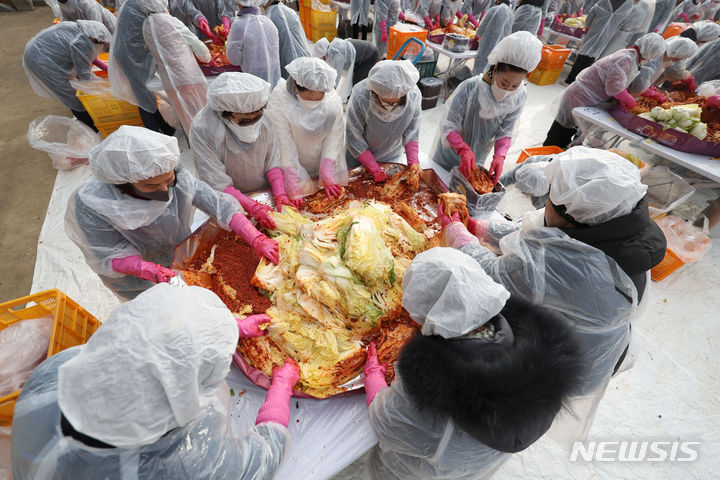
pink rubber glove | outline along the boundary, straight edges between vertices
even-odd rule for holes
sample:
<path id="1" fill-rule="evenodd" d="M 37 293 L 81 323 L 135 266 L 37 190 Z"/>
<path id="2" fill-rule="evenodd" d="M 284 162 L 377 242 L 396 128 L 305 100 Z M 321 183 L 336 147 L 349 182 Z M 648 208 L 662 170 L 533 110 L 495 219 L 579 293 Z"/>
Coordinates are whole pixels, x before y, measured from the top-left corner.
<path id="1" fill-rule="evenodd" d="M 228 16 L 223 16 L 221 20 L 226 32 L 228 35 L 231 27 L 231 21 Z"/>
<path id="2" fill-rule="evenodd" d="M 213 41 L 217 45 L 223 45 L 223 42 L 212 32 L 206 19 L 202 17 L 198 20 L 198 30 Z"/>
<path id="3" fill-rule="evenodd" d="M 477 29 L 479 22 L 471 13 L 468 13 L 468 19 L 474 26 Z"/>
<path id="4" fill-rule="evenodd" d="M 642 95 L 644 97 L 656 100 L 659 103 L 663 103 L 667 101 L 667 97 L 654 86 L 650 86 Z"/>
<path id="5" fill-rule="evenodd" d="M 695 14 L 693 14 L 690 18 L 691 21 L 693 22 L 699 19 L 700 17 L 701 16 L 697 13 Z"/>
<path id="6" fill-rule="evenodd" d="M 263 423 L 270 422 L 277 423 L 286 427 L 289 425 L 289 404 L 293 388 L 299 379 L 300 373 L 297 363 L 288 357 L 282 366 L 274 368 L 272 372 L 272 382 L 267 392 L 264 404 L 260 407 L 256 421 L 256 425 Z"/>
<path id="7" fill-rule="evenodd" d="M 274 240 L 267 237 L 258 231 L 243 214 L 238 213 L 233 216 L 229 225 L 233 231 L 244 238 L 251 246 L 259 257 L 264 257 L 277 266 L 279 262 L 278 243 Z"/>
<path id="8" fill-rule="evenodd" d="M 266 177 L 270 183 L 277 211 L 281 213 L 283 205 L 289 205 L 299 209 L 302 204 L 302 199 L 293 201 L 289 199 L 285 189 L 284 180 L 284 175 L 281 169 L 276 167 L 270 170 L 266 173 Z"/>
<path id="9" fill-rule="evenodd" d="M 652 32 L 654 33 L 658 33 L 659 31 L 659 27 L 655 27 L 657 28 L 654 28 Z"/>
<path id="10" fill-rule="evenodd" d="M 494 184 L 497 184 L 502 173 L 505 158 L 510 147 L 511 140 L 510 137 L 503 137 L 495 141 L 494 148 L 494 154 L 489 171 L 489 175 Z"/>
<path id="11" fill-rule="evenodd" d="M 458 19 L 462 19 L 463 15 L 460 10 L 458 10 L 455 15 Z M 469 13 L 468 15 L 470 15 Z"/>
<path id="12" fill-rule="evenodd" d="M 689 76 L 680 81 L 689 88 L 687 89 L 694 92 L 697 88 L 697 85 L 695 80 L 693 76 L 691 75 L 687 75 Z"/>
<path id="13" fill-rule="evenodd" d="M 176 275 L 175 271 L 158 264 L 151 262 L 144 261 L 140 256 L 134 255 L 122 258 L 117 258 L 112 260 L 112 268 L 116 271 L 123 274 L 134 276 L 157 283 L 167 282 Z"/>
<path id="14" fill-rule="evenodd" d="M 443 228 L 444 247 L 445 246 L 458 249 L 465 245 L 473 243 L 479 244 L 479 240 L 476 236 L 469 232 L 463 223 L 459 221 L 454 221 Z"/>
<path id="15" fill-rule="evenodd" d="M 544 19 L 543 19 L 540 24 L 538 31 L 537 36 L 541 36 L 544 30 Z"/>
<path id="16" fill-rule="evenodd" d="M 286 169 L 288 170 L 283 171 L 284 175 L 285 184 L 287 188 L 288 195 L 292 204 L 299 210 L 303 206 L 304 201 L 301 197 L 302 191 L 299 180 L 295 172 L 291 169 Z M 297 197 L 293 201 L 292 197 Z"/>
<path id="17" fill-rule="evenodd" d="M 433 24 L 437 25 L 442 26 L 441 23 L 441 18 L 440 14 L 436 14 L 434 19 L 435 21 L 435 23 Z"/>
<path id="18" fill-rule="evenodd" d="M 386 365 L 380 365 L 377 356 L 376 348 L 374 342 L 371 342 L 367 350 L 367 354 L 364 369 L 364 376 L 365 374 L 364 384 L 366 396 L 366 403 L 369 407 L 378 392 L 387 387 L 385 379 Z"/>
<path id="19" fill-rule="evenodd" d="M 689 23 L 690 22 L 690 18 L 688 16 L 685 12 L 681 12 L 679 15 L 679 18 L 683 20 L 685 23 Z"/>
<path id="20" fill-rule="evenodd" d="M 261 325 L 268 324 L 272 318 L 264 314 L 254 315 L 248 316 L 242 319 L 236 319 L 240 338 L 253 337 L 257 337 L 266 335 L 267 331 L 260 328 Z"/>
<path id="21" fill-rule="evenodd" d="M 405 15 L 403 11 L 400 11 L 398 15 L 398 19 L 401 21 L 405 21 Z"/>
<path id="22" fill-rule="evenodd" d="M 425 16 L 424 18 L 424 22 L 426 27 L 429 31 L 432 31 L 434 29 L 432 23 L 432 22 L 429 16 Z"/>
<path id="23" fill-rule="evenodd" d="M 469 216 L 467 227 L 468 231 L 477 237 L 487 241 L 488 238 L 488 222 L 484 220 L 477 220 Z"/>
<path id="24" fill-rule="evenodd" d="M 97 58 L 93 60 L 92 64 L 96 66 L 100 69 L 106 72 L 108 71 L 108 66 L 103 61 L 98 58 Z"/>
<path id="25" fill-rule="evenodd" d="M 366 167 L 368 171 L 372 174 L 375 182 L 382 182 L 386 180 L 387 176 L 383 170 L 378 164 L 375 160 L 372 152 L 368 149 L 361 154 L 358 158 L 358 160 L 362 165 Z"/>
<path id="26" fill-rule="evenodd" d="M 342 187 L 340 186 L 335 178 L 334 169 L 335 171 L 335 161 L 328 158 L 322 158 L 319 172 L 321 181 L 328 197 L 328 199 L 332 200 L 339 197 L 342 193 Z"/>
<path id="27" fill-rule="evenodd" d="M 632 96 L 626 91 L 628 90 L 624 90 L 613 97 L 617 99 L 626 110 L 629 110 L 636 106 L 636 102 Z"/>
<path id="28" fill-rule="evenodd" d="M 380 23 L 381 33 L 381 37 L 380 39 L 381 43 L 387 43 L 388 38 L 387 21 L 383 20 Z"/>
<path id="29" fill-rule="evenodd" d="M 720 107 L 720 95 L 714 95 L 712 96 L 707 98 L 706 102 L 706 106 L 711 107 L 716 107 L 716 108 Z"/>
<path id="30" fill-rule="evenodd" d="M 460 221 L 458 213 L 453 213 L 452 217 L 448 216 L 444 210 L 442 204 L 438 204 L 438 213 L 437 217 L 440 224 L 442 228 L 446 227 L 448 225 L 453 222 L 458 222 Z"/>
<path id="31" fill-rule="evenodd" d="M 459 133 L 455 131 L 451 131 L 447 136 L 447 140 L 460 157 L 461 160 L 460 165 L 460 172 L 466 177 L 468 177 L 472 169 L 477 168 L 475 161 L 475 156 L 470 148 L 463 140 Z"/>
<path id="32" fill-rule="evenodd" d="M 407 161 L 407 165 L 411 166 L 419 163 L 418 154 L 419 156 L 419 145 L 417 141 L 410 141 L 405 146 L 405 150 Z"/>
<path id="33" fill-rule="evenodd" d="M 272 230 L 276 227 L 274 222 L 270 215 L 272 208 L 268 206 L 251 199 L 238 190 L 231 186 L 227 186 L 223 192 L 231 195 L 237 199 L 245 211 L 249 214 L 264 227 Z"/>

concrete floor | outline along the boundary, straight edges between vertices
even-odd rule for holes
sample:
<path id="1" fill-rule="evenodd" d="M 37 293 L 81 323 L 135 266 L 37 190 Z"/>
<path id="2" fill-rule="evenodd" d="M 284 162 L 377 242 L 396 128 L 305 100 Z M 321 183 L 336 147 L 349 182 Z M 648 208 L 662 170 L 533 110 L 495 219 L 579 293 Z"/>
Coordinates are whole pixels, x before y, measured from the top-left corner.
<path id="1" fill-rule="evenodd" d="M 42 226 L 55 179 L 56 173 L 47 154 L 30 148 L 26 138 L 28 125 L 34 118 L 53 114 L 71 116 L 70 111 L 57 101 L 39 97 L 30 88 L 22 66 L 22 56 L 26 42 L 38 32 L 51 24 L 54 17 L 50 8 L 44 6 L 28 12 L 0 13 L 0 67 L 3 71 L 0 86 L 0 268 L 0 302 L 23 296 L 29 293 L 33 275 L 38 237 Z"/>

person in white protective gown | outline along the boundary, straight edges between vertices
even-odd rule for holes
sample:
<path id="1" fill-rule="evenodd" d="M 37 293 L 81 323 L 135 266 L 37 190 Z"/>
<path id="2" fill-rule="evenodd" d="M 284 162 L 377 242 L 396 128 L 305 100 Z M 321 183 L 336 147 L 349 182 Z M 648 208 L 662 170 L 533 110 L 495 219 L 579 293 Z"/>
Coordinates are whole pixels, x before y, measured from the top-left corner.
<path id="1" fill-rule="evenodd" d="M 231 18 L 234 17 L 234 4 L 231 2 L 226 2 L 222 0 L 175 0 L 175 8 L 171 9 L 171 13 L 176 13 L 181 21 L 196 33 L 200 34 L 210 39 L 217 44 L 222 44 L 222 40 L 216 35 L 213 29 L 217 26 L 222 24 L 227 35 L 231 27 Z"/>
<path id="2" fill-rule="evenodd" d="M 641 183 L 638 169 L 620 156 L 605 150 L 575 147 L 555 157 L 522 181 L 532 179 L 534 194 L 549 193 L 543 217 L 540 211 L 524 216 L 520 225 L 494 222 L 470 221 L 467 228 L 460 222 L 452 222 L 443 229 L 447 244 L 472 256 L 493 279 L 506 287 L 511 294 L 525 297 L 532 303 L 541 305 L 572 322 L 580 339 L 585 366 L 580 393 L 571 400 L 572 414 L 562 415 L 548 435 L 561 443 L 567 440 L 584 441 L 591 425 L 595 411 L 611 377 L 623 361 L 629 343 L 631 323 L 635 315 L 636 307 L 646 288 L 647 271 L 664 259 L 666 243 L 663 233 L 649 217 L 645 185 Z M 477 237 L 498 246 L 502 253 L 498 256 L 480 244 Z"/>
<path id="3" fill-rule="evenodd" d="M 273 87 L 281 77 L 280 72 L 279 43 L 278 30 L 270 19 L 260 13 L 259 6 L 263 4 L 263 0 L 235 0 L 240 7 L 230 29 L 226 44 L 227 57 L 233 65 L 241 66 L 243 72 L 253 74 L 266 81 Z"/>
<path id="4" fill-rule="evenodd" d="M 201 61 L 207 63 L 212 61 L 212 57 L 206 45 L 178 19 L 167 13 L 167 2 L 163 0 L 140 0 L 151 14 L 146 19 L 143 26 L 143 34 L 146 43 L 155 61 L 155 66 L 162 82 L 165 93 L 178 116 L 185 134 L 189 134 L 193 117 L 205 106 L 206 98 L 207 81 L 198 64 L 195 57 Z"/>
<path id="5" fill-rule="evenodd" d="M 589 29 L 585 33 L 576 59 L 565 81 L 569 85 L 573 83 L 579 73 L 593 64 L 600 56 L 610 42 L 617 33 L 621 24 L 628 18 L 634 6 L 633 0 L 600 0 L 591 7 L 586 6 L 586 13 L 585 28 Z"/>
<path id="6" fill-rule="evenodd" d="M 694 41 L 699 47 L 720 37 L 720 25 L 714 22 L 702 20 L 694 23 L 688 28 L 682 32 L 681 32 L 679 36 L 685 38 L 689 38 Z"/>
<path id="7" fill-rule="evenodd" d="M 636 104 L 634 98 L 628 93 L 627 88 L 637 76 L 641 65 L 663 56 L 666 46 L 665 40 L 659 35 L 655 33 L 649 33 L 642 37 L 630 48 L 621 50 L 601 59 L 582 72 L 574 83 L 564 91 L 557 115 L 547 134 L 544 145 L 553 145 L 564 148 L 570 144 L 573 137 L 577 132 L 577 125 L 572 115 L 572 109 L 583 106 L 594 106 L 615 97 L 626 109 L 632 109 Z"/>
<path id="8" fill-rule="evenodd" d="M 512 32 L 513 19 L 513 13 L 509 6 L 508 0 L 497 0 L 497 5 L 492 7 L 482 19 L 477 27 L 476 34 L 479 40 L 478 49 L 474 60 L 473 75 L 482 75 L 488 64 L 488 56 L 499 42 L 506 37 Z"/>
<path id="9" fill-rule="evenodd" d="M 701 0 L 684 0 L 676 6 L 670 18 L 670 22 L 681 22 L 690 23 L 700 19 L 701 13 L 700 6 L 701 8 Z"/>
<path id="10" fill-rule="evenodd" d="M 390 28 L 398 22 L 400 11 L 400 5 L 399 0 L 377 0 L 375 7 L 375 12 L 373 26 L 373 40 L 376 47 L 380 54 L 381 58 L 386 56 L 388 45 L 388 37 L 390 32 Z"/>
<path id="11" fill-rule="evenodd" d="M 512 28 L 512 32 L 523 31 L 527 31 L 533 34 L 537 34 L 540 28 L 541 22 L 543 20 L 542 7 L 545 2 L 542 0 L 520 0 L 514 14 L 514 19 Z"/>
<path id="12" fill-rule="evenodd" d="M 34 92 L 45 98 L 55 98 L 71 110 L 75 117 L 97 132 L 93 119 L 76 96 L 76 90 L 69 82 L 74 79 L 89 80 L 97 78 L 91 71 L 93 61 L 104 47 L 109 45 L 111 35 L 102 23 L 86 20 L 80 20 L 76 22 L 62 22 L 42 30 L 27 42 L 23 55 L 22 62 L 25 73 Z"/>
<path id="13" fill-rule="evenodd" d="M 291 186 L 286 178 L 286 183 L 292 198 L 302 197 L 315 193 L 321 186 L 329 197 L 339 197 L 343 191 L 341 185 L 347 185 L 348 179 L 347 166 L 344 156 L 344 116 L 341 99 L 334 89 L 336 71 L 322 59 L 301 57 L 286 65 L 290 77 L 286 80 L 281 79 L 271 94 L 266 114 L 277 136 L 283 161 L 298 162 L 303 169 L 293 181 L 298 183 Z M 310 181 L 310 178 L 317 178 L 318 182 Z"/>
<path id="14" fill-rule="evenodd" d="M 232 195 L 239 201 L 244 210 L 250 213 L 262 225 L 271 229 L 276 228 L 268 213 L 270 208 L 247 197 L 241 192 L 253 192 L 271 186 L 278 211 L 284 203 L 300 207 L 302 199 L 289 200 L 285 186 L 285 170 L 290 178 L 295 178 L 301 168 L 291 168 L 290 160 L 282 161 L 276 134 L 264 113 L 269 98 L 270 84 L 251 74 L 236 72 L 226 72 L 219 75 L 208 90 L 208 104 L 194 120 L 189 139 L 193 152 L 199 178 L 215 189 Z"/>
<path id="15" fill-rule="evenodd" d="M 367 36 L 369 21 L 369 14 L 370 0 L 350 0 L 350 19 L 352 27 L 352 38 L 357 39 L 367 40 Z"/>
<path id="16" fill-rule="evenodd" d="M 278 0 L 272 0 L 265 5 L 265 14 L 273 23 L 278 31 L 279 45 L 279 57 L 282 78 L 287 79 L 288 75 L 287 71 L 285 67 L 296 58 L 310 56 L 308 49 L 304 31 L 298 13 L 282 3 Z"/>
<path id="17" fill-rule="evenodd" d="M 666 41 L 666 49 L 664 55 L 653 60 L 641 68 L 638 74 L 630 84 L 627 89 L 631 95 L 641 95 L 645 97 L 654 99 L 661 103 L 668 101 L 667 96 L 654 87 L 666 81 L 681 81 L 690 75 L 685 68 L 685 60 L 695 54 L 699 48 L 690 38 L 672 37 Z"/>
<path id="18" fill-rule="evenodd" d="M 155 71 L 154 66 L 154 60 L 146 43 L 143 33 L 143 28 L 145 21 L 151 12 L 148 8 L 159 0 L 126 0 L 119 11 L 117 27 L 112 39 L 110 54 L 109 77 L 111 92 L 114 97 L 124 100 L 138 106 L 140 115 L 145 127 L 154 131 L 159 131 L 168 135 L 173 135 L 176 131 L 164 119 L 158 109 L 157 98 L 155 93 L 149 90 L 147 83 L 152 77 Z M 167 1 L 164 1 L 165 9 L 167 9 Z M 151 10 L 158 11 L 156 6 Z"/>
<path id="19" fill-rule="evenodd" d="M 89 152 L 89 161 L 93 176 L 73 194 L 69 202 L 65 220 L 65 229 L 70 239 L 81 249 L 87 263 L 109 289 L 122 300 L 133 298 L 156 283 L 171 281 L 176 272 L 170 268 L 176 246 L 191 233 L 190 228 L 196 207 L 216 220 L 222 228 L 233 231 L 245 239 L 257 253 L 277 264 L 277 243 L 259 232 L 245 216 L 241 207 L 232 196 L 216 191 L 179 166 L 179 151 L 177 139 L 139 127 L 123 126 Z"/>
<path id="20" fill-rule="evenodd" d="M 388 177 L 377 162 L 387 162 L 402 163 L 403 152 L 414 179 L 412 183 L 416 186 L 419 179 L 420 168 L 418 156 L 419 148 L 419 120 L 422 96 L 416 84 L 419 78 L 419 72 L 409 60 L 398 61 L 384 60 L 374 66 L 367 79 L 354 86 L 347 109 L 346 139 L 348 168 L 353 168 L 361 164 L 367 168 L 376 181 L 383 181 Z"/>
<path id="21" fill-rule="evenodd" d="M 635 3 L 629 15 L 622 20 L 615 35 L 609 41 L 606 47 L 598 58 L 602 58 L 622 49 L 632 46 L 636 40 L 645 35 L 647 31 L 654 12 L 654 0 L 643 0 Z"/>
<path id="22" fill-rule="evenodd" d="M 264 404 L 260 408 L 255 424 L 236 438 L 230 431 L 231 397 L 225 380 L 239 337 L 263 335 L 257 324 L 269 321 L 265 314 L 236 319 L 214 292 L 198 287 L 179 288 L 168 285 L 156 285 L 133 300 L 116 308 L 85 345 L 70 348 L 50 357 L 32 371 L 15 407 L 12 442 L 12 469 L 15 480 L 71 480 L 83 478 L 126 479 L 180 479 L 209 480 L 225 478 L 258 480 L 271 478 L 282 460 L 290 439 L 288 428 L 290 395 L 299 375 L 297 364 L 288 363 L 276 369 Z"/>
<path id="23" fill-rule="evenodd" d="M 535 35 L 525 31 L 520 31 L 507 36 L 498 43 L 488 57 L 489 68 L 481 75 L 472 77 L 462 82 L 448 101 L 447 117 L 441 126 L 433 157 L 435 162 L 447 170 L 459 164 L 461 173 L 467 177 L 472 169 L 483 166 L 487 155 L 494 146 L 493 158 L 489 170 L 490 177 L 496 184 L 502 172 L 505 158 L 509 149 L 513 130 L 527 96 L 526 88 L 523 83 L 528 73 L 536 68 L 541 58 L 542 43 Z"/>
<path id="24" fill-rule="evenodd" d="M 656 0 L 654 13 L 647 34 L 652 32 L 662 34 L 665 30 L 676 4 L 675 0 Z"/>
<path id="25" fill-rule="evenodd" d="M 367 77 L 370 70 L 379 60 L 382 55 L 372 43 L 366 41 L 351 39 L 342 39 L 337 37 L 330 42 L 325 38 L 319 39 L 312 48 L 312 56 L 326 61 L 337 73 L 335 81 L 336 90 L 344 103 L 348 100 L 353 86 Z"/>
<path id="26" fill-rule="evenodd" d="M 100 22 L 106 27 L 110 34 L 114 33 L 116 26 L 116 18 L 112 13 L 95 0 L 58 0 L 58 5 L 61 11 L 61 21 L 67 21 L 88 20 Z"/>
<path id="27" fill-rule="evenodd" d="M 512 454 L 528 448 L 546 432 L 568 397 L 576 392 L 582 371 L 580 345 L 569 323 L 552 312 L 526 302 L 495 281 L 469 256 L 455 249 L 438 247 L 422 253 L 413 260 L 403 279 L 403 306 L 422 327 L 421 332 L 404 347 L 395 366 L 395 378 L 389 388 L 385 382 L 385 368 L 379 364 L 373 343 L 369 348 L 365 366 L 365 386 L 370 422 L 379 442 L 369 456 L 370 478 L 377 480 L 451 479 L 464 480 L 489 478 Z"/>
<path id="28" fill-rule="evenodd" d="M 700 19 L 705 20 L 711 21 L 715 21 L 716 16 L 720 10 L 720 0 L 706 0 L 701 4 L 700 11 Z"/>
<path id="29" fill-rule="evenodd" d="M 694 79 L 695 83 L 700 84 L 720 78 L 720 37 L 700 47 L 696 54 L 686 61 L 686 68 Z"/>

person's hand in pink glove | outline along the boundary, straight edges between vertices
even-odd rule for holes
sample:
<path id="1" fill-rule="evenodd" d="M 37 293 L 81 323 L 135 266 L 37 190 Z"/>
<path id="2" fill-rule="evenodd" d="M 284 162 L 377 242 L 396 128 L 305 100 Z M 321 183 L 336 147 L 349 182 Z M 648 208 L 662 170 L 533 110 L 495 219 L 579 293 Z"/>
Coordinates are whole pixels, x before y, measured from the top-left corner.
<path id="1" fill-rule="evenodd" d="M 156 283 L 167 282 L 176 275 L 175 271 L 158 264 L 151 262 L 144 261 L 140 256 L 134 255 L 122 258 L 117 258 L 112 260 L 112 266 L 113 270 L 126 275 L 132 275 Z"/>
<path id="2" fill-rule="evenodd" d="M 437 217 L 440 224 L 442 228 L 444 228 L 451 223 L 460 221 L 459 214 L 457 213 L 453 213 L 451 218 L 444 210 L 442 204 L 438 204 L 438 213 Z"/>
<path id="3" fill-rule="evenodd" d="M 425 16 L 424 19 L 424 21 L 426 28 L 430 31 L 434 30 L 432 22 L 429 16 Z"/>
<path id="4" fill-rule="evenodd" d="M 198 20 L 198 30 L 206 36 L 211 39 L 214 44 L 219 45 L 224 45 L 224 43 L 212 32 L 206 19 L 202 17 Z"/>
<path id="5" fill-rule="evenodd" d="M 225 29 L 226 34 L 229 34 L 231 26 L 231 21 L 228 16 L 223 16 L 221 20 L 223 25 Z"/>
<path id="6" fill-rule="evenodd" d="M 374 342 L 371 342 L 367 350 L 366 360 L 364 368 L 364 384 L 366 395 L 366 404 L 369 406 L 378 392 L 387 387 L 387 384 L 385 380 L 385 374 L 387 366 L 384 364 L 381 365 L 378 360 L 376 348 Z"/>
<path id="7" fill-rule="evenodd" d="M 479 24 L 479 20 L 475 18 L 472 14 L 473 13 L 469 13 L 468 16 L 469 21 L 472 23 L 476 30 L 478 28 Z M 484 14 L 484 11 L 481 15 L 481 19 Z"/>
<path id="8" fill-rule="evenodd" d="M 657 27 L 653 29 L 652 32 L 654 33 L 658 33 L 659 31 L 659 27 Z"/>
<path id="9" fill-rule="evenodd" d="M 401 21 L 405 21 L 405 15 L 403 11 L 400 11 L 398 15 L 398 19 Z"/>
<path id="10" fill-rule="evenodd" d="M 487 241 L 488 238 L 488 222 L 484 220 L 477 220 L 469 216 L 467 227 L 468 231 L 477 237 Z"/>
<path id="11" fill-rule="evenodd" d="M 688 90 L 693 91 L 693 92 L 697 89 L 697 85 L 695 80 L 693 76 L 689 75 L 680 81 L 687 86 Z"/>
<path id="12" fill-rule="evenodd" d="M 272 208 L 268 206 L 251 199 L 238 190 L 231 186 L 227 186 L 223 192 L 234 196 L 239 202 L 245 211 L 251 215 L 254 219 L 264 227 L 271 230 L 275 229 L 276 225 L 270 215 Z"/>
<path id="13" fill-rule="evenodd" d="M 405 150 L 407 162 L 410 172 L 409 170 L 408 182 L 411 188 L 415 190 L 419 188 L 420 176 L 422 171 L 420 166 L 418 157 L 419 151 L 419 146 L 417 141 L 410 141 L 405 146 Z"/>
<path id="14" fill-rule="evenodd" d="M 643 97 L 655 100 L 659 103 L 663 103 L 667 101 L 667 97 L 654 86 L 650 86 L 646 91 L 642 93 Z"/>
<path id="15" fill-rule="evenodd" d="M 295 361 L 288 357 L 282 366 L 273 368 L 272 375 L 272 382 L 267 392 L 264 404 L 260 407 L 256 421 L 256 425 L 263 423 L 270 422 L 276 423 L 287 427 L 289 423 L 289 404 L 293 389 L 300 377 L 300 372 L 299 367 Z"/>
<path id="16" fill-rule="evenodd" d="M 322 158 L 319 172 L 321 181 L 328 197 L 328 199 L 332 200 L 336 198 L 339 198 L 342 193 L 342 188 L 338 183 L 335 177 L 335 161 L 328 158 Z"/>
<path id="17" fill-rule="evenodd" d="M 108 67 L 107 64 L 98 58 L 97 58 L 93 60 L 92 64 L 96 66 L 100 69 L 106 72 L 108 71 Z"/>
<path id="18" fill-rule="evenodd" d="M 438 27 L 442 27 L 441 22 L 441 18 L 440 14 L 436 14 L 434 20 L 434 25 Z"/>
<path id="19" fill-rule="evenodd" d="M 375 160 L 373 155 L 371 151 L 367 149 L 358 157 L 358 161 L 372 174 L 375 182 L 382 182 L 386 180 L 387 176 L 382 168 L 378 164 Z"/>
<path id="20" fill-rule="evenodd" d="M 636 105 L 636 101 L 626 90 L 622 91 L 613 97 L 619 101 L 622 106 L 627 110 L 633 109 Z"/>
<path id="21" fill-rule="evenodd" d="M 387 22 L 386 20 L 382 20 L 380 23 L 381 33 L 381 37 L 380 39 L 381 43 L 387 43 L 388 39 Z"/>
<path id="22" fill-rule="evenodd" d="M 236 319 L 240 338 L 253 337 L 259 337 L 267 334 L 267 331 L 259 328 L 271 322 L 271 317 L 264 314 L 259 314 L 257 315 L 251 315 L 241 319 Z"/>
<path id="23" fill-rule="evenodd" d="M 459 221 L 453 221 L 442 229 L 444 245 L 451 248 L 460 248 L 465 245 L 473 243 L 479 244 L 479 240 L 476 236 L 469 232 L 465 225 Z"/>
<path id="24" fill-rule="evenodd" d="M 251 246 L 259 257 L 264 257 L 277 266 L 279 262 L 278 243 L 274 240 L 267 237 L 258 231 L 243 214 L 238 213 L 233 216 L 229 225 L 233 231 L 244 238 Z"/>
<path id="25" fill-rule="evenodd" d="M 714 95 L 712 96 L 707 98 L 706 102 L 706 106 L 711 107 L 720 108 L 720 95 Z"/>
<path id="26" fill-rule="evenodd" d="M 682 12 L 678 15 L 680 19 L 682 19 L 685 23 L 689 23 L 690 22 L 690 18 L 689 17 L 685 12 Z"/>
<path id="27" fill-rule="evenodd" d="M 460 171 L 465 177 L 469 176 L 472 169 L 477 168 L 475 161 L 475 155 L 467 144 L 463 140 L 459 133 L 455 131 L 452 131 L 446 136 L 449 143 L 460 157 L 461 161 L 460 166 Z"/>
<path id="28" fill-rule="evenodd" d="M 700 18 L 700 14 L 698 13 L 694 14 L 689 19 L 693 22 L 699 19 Z"/>
<path id="29" fill-rule="evenodd" d="M 502 173 L 504 164 L 505 156 L 499 155 L 494 155 L 489 169 L 488 174 L 494 185 L 497 184 Z"/>
<path id="30" fill-rule="evenodd" d="M 270 170 L 266 173 L 266 177 L 270 181 L 272 191 L 275 198 L 277 211 L 281 211 L 283 204 L 291 205 L 299 211 L 304 202 L 302 198 L 291 200 L 285 189 L 285 184 L 287 184 L 289 191 L 298 194 L 301 190 L 298 179 L 295 173 L 289 169 L 284 172 L 277 167 Z"/>

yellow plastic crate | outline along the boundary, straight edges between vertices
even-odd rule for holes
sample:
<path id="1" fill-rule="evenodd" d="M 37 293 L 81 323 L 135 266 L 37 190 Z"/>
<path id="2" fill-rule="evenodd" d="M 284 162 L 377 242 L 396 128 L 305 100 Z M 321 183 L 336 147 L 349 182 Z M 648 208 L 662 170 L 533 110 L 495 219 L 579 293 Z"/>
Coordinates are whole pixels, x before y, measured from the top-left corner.
<path id="1" fill-rule="evenodd" d="M 85 343 L 102 323 L 71 299 L 57 289 L 52 289 L 0 304 L 0 330 L 20 321 L 53 315 L 53 325 L 47 355 L 49 357 L 65 349 Z M 11 426 L 15 404 L 21 390 L 0 398 L 0 426 Z"/>
<path id="2" fill-rule="evenodd" d="M 551 85 L 555 83 L 559 77 L 562 71 L 562 67 L 556 69 L 546 70 L 538 68 L 532 72 L 528 75 L 528 80 L 532 83 L 542 86 L 547 85 Z"/>
<path id="3" fill-rule="evenodd" d="M 311 9 L 310 14 L 310 23 L 313 29 L 336 29 L 337 25 L 337 11 L 324 11 L 313 9 Z"/>
<path id="4" fill-rule="evenodd" d="M 132 122 L 141 122 L 140 115 L 138 107 L 130 103 L 115 98 L 110 95 L 99 95 L 87 94 L 78 90 L 76 95 L 90 115 L 98 128 L 102 125 L 114 123 L 136 125 Z"/>
<path id="5" fill-rule="evenodd" d="M 327 38 L 330 42 L 335 38 L 337 34 L 337 30 L 335 27 L 331 28 L 317 28 L 313 27 L 311 33 L 311 41 L 316 42 L 321 38 Z"/>
<path id="6" fill-rule="evenodd" d="M 112 133 L 118 129 L 123 125 L 127 125 L 143 127 L 144 125 L 142 119 L 138 118 L 139 119 L 125 120 L 119 122 L 97 123 L 96 121 L 95 125 L 101 135 L 106 138 Z"/>

